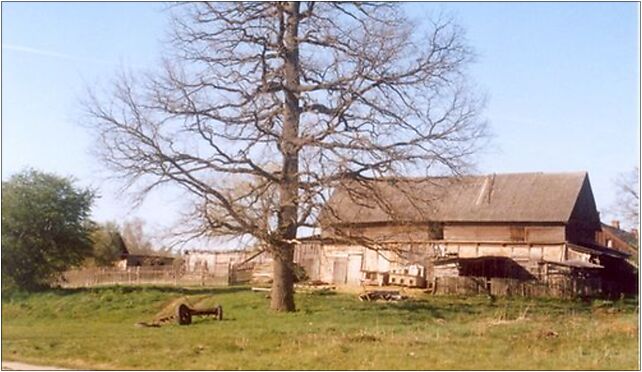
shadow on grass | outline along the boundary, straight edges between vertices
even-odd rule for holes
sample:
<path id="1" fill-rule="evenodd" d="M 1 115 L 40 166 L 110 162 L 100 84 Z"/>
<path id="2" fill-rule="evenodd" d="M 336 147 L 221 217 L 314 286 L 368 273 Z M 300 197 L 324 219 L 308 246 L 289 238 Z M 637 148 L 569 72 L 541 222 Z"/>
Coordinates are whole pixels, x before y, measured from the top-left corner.
<path id="1" fill-rule="evenodd" d="M 430 315 L 437 318 L 442 318 L 459 314 L 463 314 L 467 315 L 480 313 L 482 310 L 488 308 L 485 305 L 457 302 L 449 304 L 441 303 L 434 303 L 424 300 L 420 300 L 416 301 L 407 301 L 389 304 L 390 307 L 398 311 Z"/>
<path id="2" fill-rule="evenodd" d="M 126 294 L 129 293 L 153 292 L 168 293 L 173 293 L 177 295 L 200 295 L 204 294 L 213 295 L 231 294 L 239 292 L 247 292 L 251 288 L 242 286 L 220 287 L 180 287 L 145 285 L 140 286 L 126 285 L 115 285 L 111 286 L 102 286 L 82 288 L 53 288 L 42 290 L 35 292 L 30 292 L 19 290 L 6 290 L 2 292 L 2 300 L 16 299 L 25 298 L 35 294 L 52 294 L 58 296 L 62 296 L 77 295 L 85 293 L 91 293 L 114 292 Z"/>
<path id="3" fill-rule="evenodd" d="M 445 319 L 463 315 L 473 315 L 480 314 L 488 310 L 492 305 L 479 302 L 469 303 L 455 298 L 452 302 L 438 301 L 431 301 L 423 299 L 419 300 L 409 300 L 398 302 L 385 304 L 385 307 L 390 309 L 399 314 L 404 314 L 409 317 L 426 318 Z"/>
<path id="4" fill-rule="evenodd" d="M 411 319 L 418 320 L 428 318 L 445 319 L 498 313 L 518 315 L 522 313 L 545 315 L 560 315 L 578 313 L 592 313 L 597 309 L 609 312 L 635 312 L 639 308 L 637 299 L 627 299 L 620 301 L 606 301 L 595 299 L 588 301 L 539 298 L 516 298 L 504 297 L 492 301 L 484 296 L 472 296 L 468 297 L 452 296 L 439 296 L 435 297 L 385 303 L 366 303 L 357 310 L 362 313 L 379 312 L 383 314 L 387 312 L 393 316 L 403 315 Z"/>

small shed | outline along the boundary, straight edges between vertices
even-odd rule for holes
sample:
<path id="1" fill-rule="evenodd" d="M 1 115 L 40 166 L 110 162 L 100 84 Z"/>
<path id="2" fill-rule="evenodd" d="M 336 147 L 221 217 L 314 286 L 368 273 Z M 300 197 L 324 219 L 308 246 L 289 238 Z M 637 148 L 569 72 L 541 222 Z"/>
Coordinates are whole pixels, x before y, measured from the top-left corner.
<path id="1" fill-rule="evenodd" d="M 127 254 L 118 262 L 117 266 L 122 269 L 126 269 L 132 267 L 158 267 L 156 268 L 170 267 L 173 265 L 175 258 L 173 257 L 156 255 L 142 254 Z"/>

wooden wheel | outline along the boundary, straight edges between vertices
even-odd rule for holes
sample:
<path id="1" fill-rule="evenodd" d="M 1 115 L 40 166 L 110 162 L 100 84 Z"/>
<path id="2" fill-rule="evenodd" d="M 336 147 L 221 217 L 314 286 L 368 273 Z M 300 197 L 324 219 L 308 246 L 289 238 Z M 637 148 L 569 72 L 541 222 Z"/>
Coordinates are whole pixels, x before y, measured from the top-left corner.
<path id="1" fill-rule="evenodd" d="M 177 308 L 176 316 L 177 322 L 180 325 L 187 325 L 191 324 L 192 320 L 192 316 L 190 310 L 188 306 L 184 304 L 180 304 Z"/>

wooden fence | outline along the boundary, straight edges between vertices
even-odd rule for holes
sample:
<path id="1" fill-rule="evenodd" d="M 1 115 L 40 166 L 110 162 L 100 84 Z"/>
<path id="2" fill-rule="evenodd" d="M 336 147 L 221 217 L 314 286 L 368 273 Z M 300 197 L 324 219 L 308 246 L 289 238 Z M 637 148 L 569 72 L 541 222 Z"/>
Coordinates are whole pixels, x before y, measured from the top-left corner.
<path id="1" fill-rule="evenodd" d="M 251 275 L 251 270 L 239 269 L 225 265 L 210 271 L 187 272 L 183 270 L 170 267 L 161 268 L 153 267 L 134 267 L 126 269 L 110 268 L 90 268 L 67 271 L 63 276 L 63 280 L 59 283 L 63 287 L 71 288 L 82 287 L 89 287 L 105 285 L 140 285 L 144 284 L 153 285 L 196 286 L 214 286 L 240 284 L 249 282 Z"/>
<path id="2" fill-rule="evenodd" d="M 499 296 L 549 297 L 567 298 L 584 297 L 598 297 L 604 295 L 603 285 L 609 283 L 604 283 L 599 279 L 583 279 L 579 278 L 559 280 L 552 280 L 546 283 L 533 280 L 523 280 L 504 278 L 492 278 L 488 281 L 486 278 L 474 277 L 443 277 L 439 278 L 435 278 L 432 285 L 432 293 L 437 294 L 452 294 L 465 295 L 488 294 Z"/>

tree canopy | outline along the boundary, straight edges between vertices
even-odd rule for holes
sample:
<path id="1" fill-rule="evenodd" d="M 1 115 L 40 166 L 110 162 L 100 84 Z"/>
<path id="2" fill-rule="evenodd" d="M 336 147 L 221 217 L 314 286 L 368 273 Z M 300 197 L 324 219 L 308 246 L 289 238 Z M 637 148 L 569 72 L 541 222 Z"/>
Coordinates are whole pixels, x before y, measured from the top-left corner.
<path id="1" fill-rule="evenodd" d="M 105 97 L 91 92 L 86 107 L 98 140 L 96 148 L 105 163 L 143 195 L 163 184 L 178 184 L 192 196 L 194 203 L 192 235 L 250 236 L 267 248 L 274 259 L 274 279 L 270 304 L 274 310 L 293 311 L 293 252 L 299 227 L 318 227 L 318 217 L 333 189 L 349 182 L 364 182 L 388 177 L 465 173 L 485 134 L 485 122 L 479 118 L 481 101 L 468 82 L 466 67 L 473 57 L 460 28 L 449 19 L 434 19 L 420 25 L 412 22 L 398 3 L 239 2 L 235 3 L 186 3 L 173 8 L 172 40 L 159 71 L 136 75 L 122 74 Z"/>
<path id="2" fill-rule="evenodd" d="M 31 290 L 47 286 L 63 272 L 74 265 L 80 264 L 92 251 L 92 243 L 90 237 L 93 225 L 89 218 L 90 210 L 95 195 L 92 190 L 77 188 L 70 179 L 34 170 L 28 170 L 13 176 L 7 181 L 2 183 L 2 236 L 2 275 L 4 281 L 24 289 Z"/>

